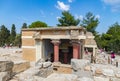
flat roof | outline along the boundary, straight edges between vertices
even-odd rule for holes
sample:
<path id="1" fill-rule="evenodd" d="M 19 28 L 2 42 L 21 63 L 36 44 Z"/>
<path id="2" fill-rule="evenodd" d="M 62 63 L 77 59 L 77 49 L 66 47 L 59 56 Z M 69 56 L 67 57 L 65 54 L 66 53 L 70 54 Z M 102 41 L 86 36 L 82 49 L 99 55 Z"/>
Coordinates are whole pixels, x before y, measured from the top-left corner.
<path id="1" fill-rule="evenodd" d="M 86 30 L 84 27 L 76 26 L 71 26 L 63 27 L 65 26 L 61 27 L 46 27 L 34 28 L 23 28 L 22 31 L 27 31 L 27 30 L 31 31 L 42 30 L 73 30 L 71 29 L 76 30 L 78 29 L 79 31 L 79 29 Z"/>

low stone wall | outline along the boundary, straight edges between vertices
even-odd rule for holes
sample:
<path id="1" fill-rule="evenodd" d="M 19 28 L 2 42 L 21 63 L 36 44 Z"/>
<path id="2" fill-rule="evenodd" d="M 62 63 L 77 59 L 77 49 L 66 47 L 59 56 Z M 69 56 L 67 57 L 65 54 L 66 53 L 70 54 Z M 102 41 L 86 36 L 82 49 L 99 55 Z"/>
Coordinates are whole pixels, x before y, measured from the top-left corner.
<path id="1" fill-rule="evenodd" d="M 12 75 L 12 69 L 14 64 L 12 63 L 14 62 L 8 61 L 0 61 L 0 81 L 9 81 L 7 80 L 11 79 Z"/>
<path id="2" fill-rule="evenodd" d="M 16 61 L 18 62 L 14 62 L 14 67 L 13 65 L 12 71 L 14 75 L 18 73 L 22 72 L 28 69 L 29 67 L 30 69 L 30 62 L 26 61 Z"/>

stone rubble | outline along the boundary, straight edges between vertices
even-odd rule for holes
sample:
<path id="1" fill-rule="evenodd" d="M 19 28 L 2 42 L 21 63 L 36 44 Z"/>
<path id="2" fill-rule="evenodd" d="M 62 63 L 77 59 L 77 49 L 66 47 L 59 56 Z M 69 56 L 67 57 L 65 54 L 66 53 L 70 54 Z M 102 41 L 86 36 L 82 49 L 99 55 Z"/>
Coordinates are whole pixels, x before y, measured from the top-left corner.
<path id="1" fill-rule="evenodd" d="M 37 63 L 31 62 L 31 63 L 22 59 L 22 53 L 21 49 L 13 49 L 15 48 L 9 49 L 1 49 L 0 47 L 0 81 L 120 81 L 120 56 L 117 55 L 114 61 L 115 62 L 111 62 L 110 55 L 105 53 L 98 53 L 95 58 L 95 63 L 91 63 L 91 55 L 85 56 L 84 59 L 71 59 L 71 65 L 69 65 L 58 63 L 45 62 L 43 61 Z M 118 62 L 118 66 L 116 65 Z"/>

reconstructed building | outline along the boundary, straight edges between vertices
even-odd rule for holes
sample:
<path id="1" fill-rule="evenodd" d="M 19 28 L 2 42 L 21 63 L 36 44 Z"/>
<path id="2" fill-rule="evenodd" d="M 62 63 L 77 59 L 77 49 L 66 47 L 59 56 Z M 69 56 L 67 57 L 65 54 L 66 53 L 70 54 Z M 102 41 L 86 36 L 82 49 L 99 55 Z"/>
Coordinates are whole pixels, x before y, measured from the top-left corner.
<path id="1" fill-rule="evenodd" d="M 83 58 L 84 54 L 84 48 L 89 47 L 93 49 L 93 56 L 95 55 L 95 51 L 97 47 L 96 42 L 94 40 L 94 36 L 89 32 L 87 32 L 85 28 L 81 27 L 76 27 L 72 26 L 70 27 L 59 27 L 41 28 L 32 28 L 22 29 L 22 45 L 23 55 L 23 59 L 31 61 L 36 61 L 36 62 L 41 59 L 46 60 L 50 60 L 56 62 L 61 61 L 59 62 L 66 63 L 70 63 L 71 58 L 75 58 L 78 59 Z M 87 42 L 90 41 L 89 43 Z"/>

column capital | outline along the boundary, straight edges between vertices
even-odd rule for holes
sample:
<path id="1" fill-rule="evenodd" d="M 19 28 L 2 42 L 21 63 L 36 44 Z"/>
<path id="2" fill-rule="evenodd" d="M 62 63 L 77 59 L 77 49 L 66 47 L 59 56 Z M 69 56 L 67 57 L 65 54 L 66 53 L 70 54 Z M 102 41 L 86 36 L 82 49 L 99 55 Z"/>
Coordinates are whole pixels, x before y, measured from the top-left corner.
<path id="1" fill-rule="evenodd" d="M 73 45 L 79 45 L 81 43 L 80 40 L 72 40 L 69 42 Z"/>
<path id="2" fill-rule="evenodd" d="M 61 43 L 59 39 L 52 39 L 51 43 L 56 44 L 54 45 L 59 45 Z"/>
<path id="3" fill-rule="evenodd" d="M 33 34 L 33 38 L 36 39 L 41 39 L 41 36 L 40 32 L 37 32 Z"/>

